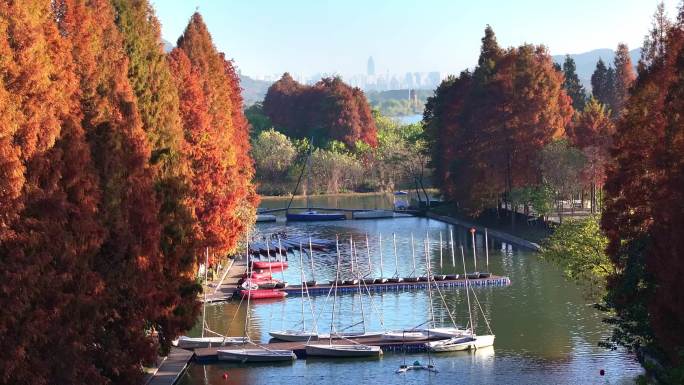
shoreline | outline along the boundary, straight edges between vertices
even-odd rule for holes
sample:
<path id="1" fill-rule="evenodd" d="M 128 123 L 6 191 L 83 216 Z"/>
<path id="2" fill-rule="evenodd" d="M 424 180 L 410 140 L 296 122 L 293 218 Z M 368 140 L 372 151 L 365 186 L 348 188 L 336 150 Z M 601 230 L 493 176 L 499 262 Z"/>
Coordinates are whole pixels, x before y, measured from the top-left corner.
<path id="1" fill-rule="evenodd" d="M 475 228 L 478 232 L 483 232 L 486 227 L 488 234 L 495 238 L 499 239 L 523 248 L 537 252 L 541 251 L 541 247 L 539 244 L 508 233 L 503 231 L 489 228 L 473 222 L 449 216 L 441 215 L 429 211 L 425 213 L 427 218 L 438 220 L 450 224 L 464 227 Z"/>

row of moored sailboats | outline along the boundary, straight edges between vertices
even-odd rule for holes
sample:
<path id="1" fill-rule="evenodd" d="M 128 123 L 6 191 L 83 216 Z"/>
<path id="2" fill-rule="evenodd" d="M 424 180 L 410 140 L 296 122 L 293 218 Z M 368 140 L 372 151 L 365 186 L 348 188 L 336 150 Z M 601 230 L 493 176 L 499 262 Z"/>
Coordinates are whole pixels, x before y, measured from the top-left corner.
<path id="1" fill-rule="evenodd" d="M 493 345 L 495 337 L 488 322 L 485 318 L 490 334 L 478 335 L 473 331 L 473 319 L 470 295 L 472 288 L 468 283 L 463 246 L 461 252 L 466 280 L 466 293 L 469 317 L 469 322 L 466 328 L 458 327 L 438 285 L 434 285 L 436 293 L 442 301 L 453 326 L 437 327 L 432 307 L 433 295 L 433 285 L 427 285 L 430 304 L 428 318 L 424 323 L 407 329 L 375 331 L 366 331 L 363 301 L 361 299 L 361 322 L 353 325 L 363 324 L 363 330 L 354 332 L 346 331 L 349 327 L 336 331 L 336 319 L 338 285 L 349 282 L 340 279 L 341 254 L 338 240 L 336 246 L 337 257 L 335 278 L 331 283 L 330 294 L 333 299 L 329 333 L 319 333 L 315 321 L 309 330 L 305 324 L 305 305 L 308 300 L 310 310 L 315 319 L 315 310 L 308 294 L 307 282 L 315 284 L 315 280 L 307 281 L 304 274 L 303 250 L 300 245 L 301 293 L 301 328 L 271 331 L 270 336 L 283 341 L 304 342 L 307 356 L 334 357 L 377 357 L 383 354 L 381 346 L 367 345 L 357 341 L 363 338 L 374 337 L 386 343 L 399 342 L 403 343 L 425 341 L 426 348 L 433 352 L 472 350 Z M 204 310 L 202 320 L 203 324 L 202 337 L 195 338 L 181 337 L 178 341 L 178 347 L 193 348 L 211 346 L 221 346 L 217 351 L 219 360 L 244 362 L 292 361 L 297 358 L 292 350 L 274 350 L 251 340 L 247 332 L 250 324 L 250 296 L 243 296 L 241 301 L 246 299 L 247 312 L 244 337 L 225 337 L 206 328 Z M 358 292 L 361 298 L 365 289 L 370 296 L 365 280 L 361 276 L 354 243 L 350 238 L 350 254 L 352 267 L 356 259 L 356 278 L 351 280 L 358 288 Z M 428 282 L 434 282 L 429 255 L 429 240 L 426 236 L 424 247 Z M 247 277 L 254 275 L 253 264 L 248 264 Z M 453 235 L 451 235 L 451 257 L 455 261 Z M 367 238 L 366 246 L 370 268 L 370 251 Z M 473 290 L 474 302 L 482 310 Z M 394 251 L 396 263 L 396 238 L 394 238 Z M 413 265 L 415 274 L 415 252 L 413 252 Z M 380 243 L 380 258 L 382 262 L 382 247 Z M 398 268 L 393 279 L 399 277 Z M 205 331 L 214 335 L 205 337 Z M 222 348 L 231 344 L 237 347 Z M 488 246 L 485 239 L 486 250 L 488 254 Z"/>

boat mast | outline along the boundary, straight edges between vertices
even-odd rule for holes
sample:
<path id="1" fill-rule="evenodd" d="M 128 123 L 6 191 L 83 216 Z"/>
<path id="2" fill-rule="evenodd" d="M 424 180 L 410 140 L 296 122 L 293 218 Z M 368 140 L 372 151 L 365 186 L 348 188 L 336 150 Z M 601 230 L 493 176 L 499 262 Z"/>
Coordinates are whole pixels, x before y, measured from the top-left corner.
<path id="1" fill-rule="evenodd" d="M 359 299 L 361 311 L 362 321 L 361 321 L 363 328 L 364 335 L 366 333 L 365 316 L 365 314 L 363 302 L 363 293 L 361 287 L 361 281 L 360 268 L 358 268 L 359 265 L 357 260 L 357 273 L 358 289 Z M 353 254 L 351 258 L 354 258 Z"/>
<path id="2" fill-rule="evenodd" d="M 315 282 L 315 276 L 313 260 L 313 255 L 312 240 L 310 235 L 309 238 L 309 257 L 311 265 L 311 269 L 312 281 Z"/>
<path id="3" fill-rule="evenodd" d="M 426 237 L 424 246 L 427 272 L 428 285 L 429 307 L 431 324 L 434 328 L 434 319 L 435 321 L 434 313 L 431 288 L 432 284 L 431 279 L 431 266 L 429 254 L 429 250 L 430 244 L 429 235 L 426 231 Z"/>
<path id="4" fill-rule="evenodd" d="M 486 271 L 489 272 L 488 261 L 488 232 L 486 227 L 485 229 L 485 245 L 486 263 Z"/>
<path id="5" fill-rule="evenodd" d="M 373 274 L 372 268 L 371 255 L 369 245 L 369 240 L 367 232 L 366 235 L 366 241 L 367 251 L 368 263 L 369 271 L 368 275 L 372 278 Z"/>
<path id="6" fill-rule="evenodd" d="M 380 262 L 380 279 L 382 283 L 382 281 L 384 276 L 383 271 L 383 260 L 382 241 L 382 237 L 381 233 L 378 234 L 379 238 L 379 242 Z"/>
<path id="7" fill-rule="evenodd" d="M 413 270 L 411 274 L 411 276 L 414 276 L 415 275 L 416 267 L 415 252 L 414 239 L 413 233 L 411 233 L 411 240 L 412 262 Z"/>
<path id="8" fill-rule="evenodd" d="M 307 180 L 306 199 L 307 211 L 311 211 L 310 198 L 311 180 L 311 157 L 313 149 L 313 135 L 311 138 L 309 156 L 308 154 L 306 167 L 307 173 Z"/>
<path id="9" fill-rule="evenodd" d="M 453 233 L 453 229 L 454 228 L 450 229 L 450 239 L 451 249 L 452 263 L 452 267 L 456 268 L 455 267 L 455 255 L 454 246 Z"/>
<path id="10" fill-rule="evenodd" d="M 305 331 L 304 303 L 305 289 L 306 284 L 305 279 L 303 265 L 303 250 L 302 243 L 300 240 L 300 248 L 299 252 L 300 256 L 300 273 L 301 285 L 300 283 L 301 289 L 301 307 L 302 327 L 302 331 Z"/>
<path id="11" fill-rule="evenodd" d="M 395 261 L 395 273 L 396 277 L 399 277 L 398 268 L 398 257 L 397 252 L 396 237 L 396 233 L 393 233 L 393 246 Z"/>
<path id="12" fill-rule="evenodd" d="M 205 275 L 204 279 L 203 298 L 202 322 L 202 331 L 201 335 L 203 339 L 205 335 L 206 306 L 206 295 L 208 276 L 208 246 L 205 251 L 205 262 L 204 271 Z"/>
<path id="13" fill-rule="evenodd" d="M 334 292 L 332 314 L 331 319 L 331 323 L 329 339 L 329 345 L 332 345 L 332 340 L 334 329 L 334 324 L 336 305 L 337 290 L 339 277 L 340 263 L 339 237 L 336 234 L 336 244 L 337 260 L 337 264 L 334 285 Z"/>
<path id="14" fill-rule="evenodd" d="M 440 252 L 440 269 L 444 268 L 443 267 L 443 239 L 441 230 L 439 234 L 440 238 L 439 246 Z"/>
<path id="15" fill-rule="evenodd" d="M 471 228 L 470 230 L 472 238 L 473 254 L 474 266 L 474 270 L 472 271 L 476 272 L 477 271 L 476 258 L 476 251 L 475 236 L 475 232 L 476 232 L 475 228 Z"/>
<path id="16" fill-rule="evenodd" d="M 466 289 L 467 301 L 469 316 L 470 327 L 471 331 L 471 335 L 474 335 L 474 325 L 472 319 L 472 315 L 469 294 L 469 285 L 465 261 L 464 250 L 462 244 L 460 247 L 461 251 L 464 270 Z"/>

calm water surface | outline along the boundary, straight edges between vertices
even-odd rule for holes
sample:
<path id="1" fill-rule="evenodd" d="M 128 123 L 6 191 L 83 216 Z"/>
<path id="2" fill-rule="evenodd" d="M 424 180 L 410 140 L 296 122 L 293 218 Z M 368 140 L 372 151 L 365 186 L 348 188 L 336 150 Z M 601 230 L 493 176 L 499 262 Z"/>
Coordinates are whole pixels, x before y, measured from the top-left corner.
<path id="1" fill-rule="evenodd" d="M 298 360 L 292 365 L 192 364 L 179 383 L 183 385 L 219 384 L 514 384 L 629 384 L 642 370 L 632 355 L 620 351 L 607 351 L 595 345 L 611 332 L 601 321 L 602 314 L 594 310 L 575 285 L 565 281 L 556 267 L 542 261 L 533 253 L 513 249 L 495 240 L 490 243 L 489 270 L 495 273 L 510 276 L 511 286 L 474 288 L 486 319 L 479 310 L 474 315 L 475 329 L 482 334 L 488 331 L 487 320 L 496 335 L 495 346 L 472 353 L 418 354 L 387 353 L 380 360 Z M 410 238 L 413 233 L 417 275 L 425 271 L 425 237 L 430 236 L 430 258 L 433 269 L 445 273 L 463 273 L 458 245 L 470 246 L 467 229 L 453 228 L 441 222 L 422 218 L 402 218 L 398 219 L 346 221 L 312 224 L 276 223 L 257 226 L 262 235 L 284 230 L 289 236 L 310 234 L 314 237 L 332 239 L 338 234 L 341 239 L 343 277 L 350 277 L 349 238 L 353 237 L 359 260 L 354 269 L 380 277 L 380 236 L 382 236 L 383 276 L 411 275 L 414 269 Z M 367 330 L 404 328 L 419 325 L 428 319 L 430 303 L 427 291 L 400 291 L 372 295 L 345 294 L 338 297 L 340 312 L 335 315 L 338 330 L 360 322 L 362 306 Z M 255 341 L 269 341 L 268 331 L 286 328 L 301 328 L 302 317 L 306 328 L 317 327 L 320 332 L 330 331 L 331 300 L 322 295 L 305 302 L 303 312 L 301 298 L 293 296 L 284 300 L 252 303 L 250 310 L 251 322 L 249 334 Z M 207 315 L 210 329 L 240 336 L 244 331 L 246 308 L 236 302 L 208 306 Z M 433 290 L 432 306 L 438 324 L 450 325 L 446 307 L 454 311 L 456 322 L 465 326 L 468 318 L 465 289 L 443 289 L 441 296 Z M 324 281 L 335 276 L 335 254 L 314 252 L 315 280 Z M 431 359 L 440 373 L 412 372 L 400 375 L 393 372 L 403 363 L 416 360 L 426 363 Z M 301 273 L 299 255 L 289 254 L 289 269 L 273 275 L 298 284 Z M 450 248 L 438 246 L 440 233 L 445 241 L 452 229 L 457 247 L 456 268 L 452 265 Z M 483 239 L 478 237 L 477 260 L 478 270 L 486 270 Z M 389 200 L 375 197 L 357 205 L 374 205 L 373 198 L 381 208 Z M 310 261 L 305 253 L 303 260 L 306 279 L 311 279 Z M 473 268 L 472 248 L 466 248 L 466 263 L 470 272 Z M 397 236 L 397 264 L 393 255 L 392 234 Z M 369 265 L 366 233 L 371 256 Z M 201 331 L 197 326 L 191 333 L 196 335 Z M 600 377 L 600 369 L 605 369 L 607 375 Z M 358 325 L 348 330 L 361 330 L 362 326 Z M 227 372 L 228 380 L 221 378 Z"/>

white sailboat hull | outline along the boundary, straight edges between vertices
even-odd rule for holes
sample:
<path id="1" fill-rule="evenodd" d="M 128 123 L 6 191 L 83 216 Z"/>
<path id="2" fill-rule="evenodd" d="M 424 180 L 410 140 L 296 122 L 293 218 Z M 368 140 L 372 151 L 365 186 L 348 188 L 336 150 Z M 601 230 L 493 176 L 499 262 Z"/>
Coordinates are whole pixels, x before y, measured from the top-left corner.
<path id="1" fill-rule="evenodd" d="M 354 344 L 349 345 L 335 344 L 310 344 L 306 346 L 306 352 L 308 356 L 337 357 L 380 357 L 383 353 L 379 346 L 356 345 Z"/>
<path id="2" fill-rule="evenodd" d="M 269 332 L 269 335 L 274 338 L 284 341 L 294 342 L 311 341 L 316 341 L 319 339 L 319 335 L 317 333 L 305 331 L 297 330 L 285 330 L 281 331 L 275 331 Z"/>
<path id="3" fill-rule="evenodd" d="M 184 349 L 206 348 L 207 347 L 245 344 L 248 340 L 247 337 L 219 337 L 215 336 L 211 337 L 191 337 L 181 336 L 175 341 L 173 341 L 173 345 Z"/>
<path id="4" fill-rule="evenodd" d="M 462 329 L 454 327 L 439 327 L 437 328 L 429 328 L 428 331 L 431 337 L 447 338 L 460 337 L 466 336 L 471 334 L 470 330 Z"/>
<path id="5" fill-rule="evenodd" d="M 454 338 L 447 340 L 430 342 L 426 344 L 429 349 L 434 352 L 450 352 L 457 351 L 474 350 L 494 345 L 494 335 L 483 335 L 481 336 L 466 336 L 458 338 Z"/>
<path id="6" fill-rule="evenodd" d="M 429 339 L 429 334 L 427 330 L 406 330 L 404 331 L 400 330 L 395 331 L 390 331 L 385 333 L 381 335 L 382 340 L 387 341 L 421 341 Z"/>
<path id="7" fill-rule="evenodd" d="M 219 349 L 217 352 L 218 359 L 221 361 L 246 362 L 273 362 L 292 361 L 296 360 L 296 356 L 292 350 L 277 350 L 255 349 Z"/>

